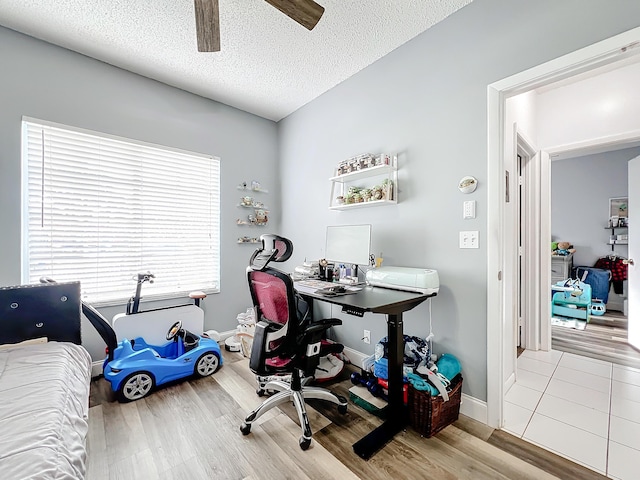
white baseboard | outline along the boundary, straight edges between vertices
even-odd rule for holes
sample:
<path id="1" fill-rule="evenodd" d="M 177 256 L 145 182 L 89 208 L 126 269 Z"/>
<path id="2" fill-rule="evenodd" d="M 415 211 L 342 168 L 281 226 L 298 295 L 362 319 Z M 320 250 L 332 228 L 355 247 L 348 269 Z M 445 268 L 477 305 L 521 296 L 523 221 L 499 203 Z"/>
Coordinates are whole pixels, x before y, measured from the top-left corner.
<path id="1" fill-rule="evenodd" d="M 463 393 L 461 401 L 460 413 L 464 414 L 464 415 L 482 423 L 487 424 L 488 415 L 487 414 L 487 403 L 476 398 Z"/>
<path id="2" fill-rule="evenodd" d="M 104 360 L 99 360 L 101 361 L 96 361 L 92 362 L 91 376 L 94 378 L 99 376 L 103 374 L 103 364 Z"/>
<path id="3" fill-rule="evenodd" d="M 352 364 L 362 369 L 362 360 L 370 356 L 354 349 L 345 346 L 343 352 Z"/>
<path id="4" fill-rule="evenodd" d="M 505 383 L 504 388 L 504 389 L 505 395 L 515 383 L 516 381 L 515 372 L 512 372 L 511 374 Z"/>

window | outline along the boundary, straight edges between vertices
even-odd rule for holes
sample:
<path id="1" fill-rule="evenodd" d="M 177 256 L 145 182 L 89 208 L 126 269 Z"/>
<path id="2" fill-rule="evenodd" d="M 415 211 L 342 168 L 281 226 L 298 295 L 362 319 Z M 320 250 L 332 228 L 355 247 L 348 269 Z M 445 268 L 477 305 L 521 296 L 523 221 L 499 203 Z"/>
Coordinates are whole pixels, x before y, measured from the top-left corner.
<path id="1" fill-rule="evenodd" d="M 194 290 L 218 291 L 219 287 L 219 159 L 211 157 L 25 118 L 23 122 L 23 282 L 36 284 L 43 275 L 58 281 L 80 280 L 84 299 L 98 304 L 115 303 L 130 297 L 136 287 L 133 278 L 137 273 L 149 271 L 156 275 L 155 285 L 145 288 L 145 296 L 174 296 Z"/>

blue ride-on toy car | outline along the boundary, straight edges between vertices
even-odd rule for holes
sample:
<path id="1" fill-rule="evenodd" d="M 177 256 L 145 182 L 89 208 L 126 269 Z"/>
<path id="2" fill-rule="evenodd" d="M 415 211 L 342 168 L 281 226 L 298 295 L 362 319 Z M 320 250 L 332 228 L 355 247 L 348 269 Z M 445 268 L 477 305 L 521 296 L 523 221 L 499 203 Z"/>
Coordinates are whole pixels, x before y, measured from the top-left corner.
<path id="1" fill-rule="evenodd" d="M 154 387 L 192 375 L 203 377 L 211 375 L 222 365 L 223 361 L 218 343 L 208 337 L 196 335 L 182 328 L 182 324 L 178 321 L 169 329 L 166 338 L 169 342 L 161 346 L 149 345 L 141 338 L 121 340 L 113 353 L 113 360 L 105 359 L 104 368 L 104 376 L 111 384 L 112 390 L 116 392 L 120 401 L 125 402 L 141 399 L 151 392 Z"/>

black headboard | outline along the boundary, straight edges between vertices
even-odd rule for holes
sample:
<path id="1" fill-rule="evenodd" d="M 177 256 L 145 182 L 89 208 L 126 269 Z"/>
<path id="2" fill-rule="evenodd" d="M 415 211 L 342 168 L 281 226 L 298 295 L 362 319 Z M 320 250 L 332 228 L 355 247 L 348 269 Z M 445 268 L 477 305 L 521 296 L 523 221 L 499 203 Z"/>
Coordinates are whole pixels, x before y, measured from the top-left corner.
<path id="1" fill-rule="evenodd" d="M 0 288 L 0 344 L 15 343 L 35 338 L 46 337 L 51 341 L 71 342 L 77 344 L 81 344 L 81 303 L 80 282 L 69 282 L 65 283 L 51 283 L 27 285 Z"/>

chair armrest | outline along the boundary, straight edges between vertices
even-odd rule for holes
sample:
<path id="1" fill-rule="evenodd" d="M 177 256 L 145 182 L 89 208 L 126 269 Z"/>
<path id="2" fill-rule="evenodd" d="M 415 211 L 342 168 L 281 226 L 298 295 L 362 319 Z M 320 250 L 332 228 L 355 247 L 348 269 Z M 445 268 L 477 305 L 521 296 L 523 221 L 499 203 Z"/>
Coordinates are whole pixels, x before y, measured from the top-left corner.
<path id="1" fill-rule="evenodd" d="M 323 331 L 333 326 L 337 326 L 342 325 L 342 321 L 340 319 L 332 318 L 324 319 L 317 320 L 310 322 L 308 326 L 305 327 L 303 333 L 306 334 L 310 334 Z"/>

